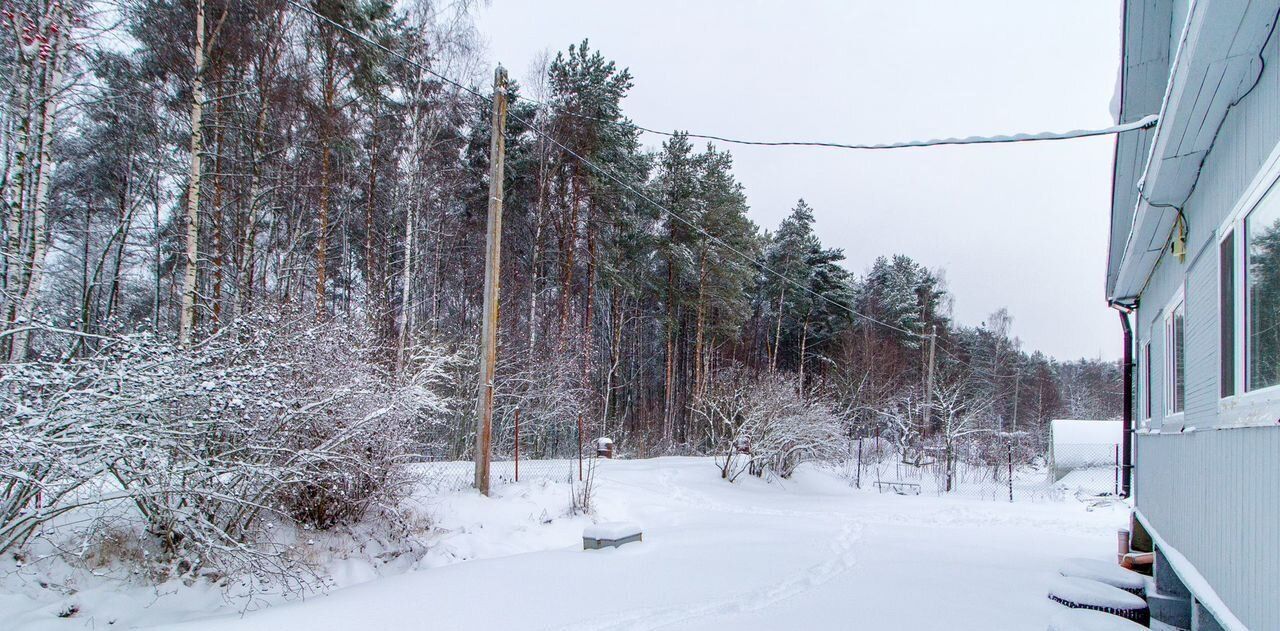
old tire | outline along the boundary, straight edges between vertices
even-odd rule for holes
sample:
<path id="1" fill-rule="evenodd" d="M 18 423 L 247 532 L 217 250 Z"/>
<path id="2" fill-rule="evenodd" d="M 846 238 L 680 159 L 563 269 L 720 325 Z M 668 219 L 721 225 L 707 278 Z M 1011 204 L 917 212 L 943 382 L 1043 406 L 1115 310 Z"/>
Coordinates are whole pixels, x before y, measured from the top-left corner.
<path id="1" fill-rule="evenodd" d="M 1140 624 L 1105 612 L 1086 609 L 1068 609 L 1057 612 L 1051 619 L 1046 631 L 1137 631 L 1147 628 Z"/>
<path id="2" fill-rule="evenodd" d="M 1066 577 L 1073 577 L 1097 581 L 1112 586 L 1141 597 L 1145 596 L 1146 586 L 1146 580 L 1142 575 L 1119 566 L 1118 564 L 1100 560 L 1081 558 L 1075 558 L 1066 560 L 1059 568 L 1059 574 Z"/>
<path id="3" fill-rule="evenodd" d="M 1146 603 L 1141 597 L 1104 583 L 1082 578 L 1059 576 L 1051 583 L 1048 596 L 1052 600 L 1069 608 L 1101 611 L 1132 621 L 1144 626 L 1149 625 L 1150 613 Z"/>

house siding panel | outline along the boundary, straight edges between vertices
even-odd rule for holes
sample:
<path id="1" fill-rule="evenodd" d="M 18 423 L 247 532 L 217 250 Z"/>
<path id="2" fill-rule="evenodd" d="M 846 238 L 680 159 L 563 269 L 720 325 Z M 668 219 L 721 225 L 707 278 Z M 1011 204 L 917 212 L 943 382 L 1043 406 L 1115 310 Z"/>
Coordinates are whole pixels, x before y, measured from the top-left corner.
<path id="1" fill-rule="evenodd" d="M 1186 283 L 1185 301 L 1186 311 L 1185 356 L 1186 390 L 1186 427 L 1205 427 L 1215 424 L 1217 419 L 1218 337 L 1217 264 L 1216 249 L 1205 247 L 1191 266 Z"/>
<path id="2" fill-rule="evenodd" d="M 1266 427 L 1193 432 L 1175 435 L 1150 434 L 1137 436 L 1136 484 L 1138 508 L 1163 538 L 1191 561 L 1238 618 L 1250 629 L 1280 629 L 1280 610 L 1275 605 L 1275 595 L 1280 588 L 1280 573 L 1275 555 L 1264 552 L 1280 549 L 1280 531 L 1273 526 L 1280 517 L 1280 499 L 1275 491 L 1280 480 L 1280 470 L 1275 455 L 1280 453 L 1280 431 Z"/>

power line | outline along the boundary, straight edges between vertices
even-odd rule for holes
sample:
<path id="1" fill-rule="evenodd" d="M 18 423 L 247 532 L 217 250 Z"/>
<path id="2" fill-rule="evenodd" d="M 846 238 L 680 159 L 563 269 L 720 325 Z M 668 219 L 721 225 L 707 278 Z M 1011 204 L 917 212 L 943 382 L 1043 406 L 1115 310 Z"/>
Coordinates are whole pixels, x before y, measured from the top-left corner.
<path id="1" fill-rule="evenodd" d="M 653 129 L 630 122 L 617 121 L 565 110 L 537 100 L 518 95 L 517 99 L 572 117 L 615 125 L 624 125 L 643 132 L 668 137 L 683 136 L 689 138 L 708 140 L 747 146 L 786 147 L 812 147 L 854 150 L 885 150 L 953 145 L 986 144 L 1000 144 L 1065 140 L 1117 134 L 1155 126 L 1160 118 L 1157 114 L 1148 115 L 1136 121 L 1100 128 L 1082 129 L 1060 132 L 1044 132 L 981 136 L 957 137 L 872 144 L 843 143 L 826 141 L 766 141 L 748 140 L 683 131 L 668 131 Z"/>
<path id="2" fill-rule="evenodd" d="M 946 355 L 957 362 L 963 365 L 970 371 L 994 380 L 1003 379 L 1015 376 L 1014 374 L 1004 375 L 993 373 L 984 369 L 979 368 L 974 365 L 972 356 L 967 360 L 947 350 L 946 346 L 940 345 L 938 348 Z"/>
<path id="3" fill-rule="evenodd" d="M 512 118 L 525 124 L 532 132 L 555 145 L 585 165 L 618 184 L 666 214 L 700 233 L 711 242 L 749 262 L 758 266 L 761 270 L 769 273 L 801 290 L 850 313 L 855 316 L 908 335 L 920 337 L 921 334 L 898 327 L 861 313 L 849 306 L 833 299 L 771 268 L 719 238 L 694 222 L 669 209 L 646 194 L 604 168 L 584 157 L 516 115 L 512 114 Z"/>
<path id="4" fill-rule="evenodd" d="M 800 146 L 866 150 L 876 150 L 968 144 L 990 144 L 1060 140 L 1121 133 L 1153 126 L 1158 122 L 1158 115 L 1151 115 L 1134 122 L 1102 129 L 979 137 L 953 138 L 883 144 L 850 144 L 830 142 L 798 141 L 750 141 L 705 134 L 661 131 L 631 124 L 637 130 L 665 136 L 683 135 L 690 138 L 705 139 L 734 144 L 764 146 Z M 899 327 L 859 312 L 846 304 L 835 300 L 771 268 L 707 231 L 701 226 L 666 207 L 601 166 L 574 151 L 529 122 L 514 114 L 510 114 L 511 118 L 524 124 L 530 131 L 553 144 L 583 164 L 616 183 L 669 216 L 692 228 L 720 247 L 801 290 L 850 313 L 854 316 L 913 337 L 924 338 L 924 334 Z M 285 0 L 291 5 L 366 43 L 475 97 L 487 105 L 491 100 L 479 91 L 432 69 L 294 0 Z M 616 125 L 625 123 L 566 111 L 526 97 L 516 96 L 521 100 L 568 115 Z"/>
<path id="5" fill-rule="evenodd" d="M 661 211 L 702 234 L 711 242 L 799 289 L 848 312 L 855 316 L 905 334 L 920 337 L 921 334 L 898 327 L 858 312 L 851 307 L 816 291 L 767 266 L 707 231 L 701 226 L 666 207 L 603 167 L 579 154 L 517 115 L 510 114 L 511 118 L 524 124 L 530 131 L 556 146 L 583 164 L 616 183 Z M 363 41 L 409 64 L 473 95 L 488 104 L 490 99 L 479 92 L 426 67 L 420 63 L 301 4 L 293 0 L 285 0 L 290 4 Z"/>
<path id="6" fill-rule="evenodd" d="M 521 95 L 513 95 L 516 99 L 569 116 L 608 124 L 629 126 L 642 132 L 669 137 L 680 135 L 691 138 L 748 146 L 787 147 L 815 147 L 854 150 L 885 150 L 953 145 L 996 144 L 1065 140 L 1123 133 L 1155 126 L 1159 120 L 1159 114 L 1152 114 L 1135 121 L 1102 128 L 1080 129 L 1061 132 L 1043 132 L 943 138 L 885 143 L 846 143 L 826 141 L 764 141 L 739 139 L 718 135 L 653 129 L 630 122 L 623 122 L 565 110 L 556 106 Z M 290 4 L 367 43 L 395 56 L 445 82 L 486 101 L 488 97 L 475 89 L 418 63 L 362 34 L 339 23 L 294 0 L 285 0 Z"/>
<path id="7" fill-rule="evenodd" d="M 712 135 L 680 132 L 665 132 L 636 126 L 637 129 L 650 133 L 668 136 L 683 135 L 690 138 L 704 139 L 740 145 L 783 147 L 789 146 L 800 147 L 819 147 L 856 150 L 883 150 L 954 145 L 983 144 L 1000 144 L 1074 139 L 1105 135 L 1112 135 L 1154 126 L 1158 120 L 1158 115 L 1153 114 L 1134 122 L 1103 128 L 1074 130 L 1063 132 L 1041 132 L 1037 133 L 936 139 L 877 144 L 851 144 L 816 141 L 755 141 L 735 139 Z"/>
<path id="8" fill-rule="evenodd" d="M 330 18 L 319 13 L 310 7 L 295 0 L 284 0 L 289 4 L 368 44 L 385 52 L 429 74 L 446 83 L 454 86 L 487 102 L 489 98 L 477 90 L 421 64 L 365 35 L 354 30 Z"/>

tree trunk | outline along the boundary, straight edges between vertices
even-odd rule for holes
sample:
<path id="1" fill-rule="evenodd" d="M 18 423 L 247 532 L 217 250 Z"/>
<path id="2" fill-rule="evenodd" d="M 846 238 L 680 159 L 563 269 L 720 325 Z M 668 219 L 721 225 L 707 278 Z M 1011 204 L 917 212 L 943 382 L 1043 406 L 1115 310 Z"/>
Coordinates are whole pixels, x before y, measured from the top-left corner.
<path id="1" fill-rule="evenodd" d="M 265 194 L 263 171 L 266 150 L 265 141 L 269 98 L 267 88 L 263 85 L 256 115 L 253 143 L 253 151 L 249 190 L 250 194 L 246 210 L 247 214 L 240 237 L 241 260 L 237 270 L 237 311 L 241 314 L 246 313 L 251 307 L 254 296 L 254 284 L 258 213 L 258 205 Z"/>
<path id="2" fill-rule="evenodd" d="M 57 17 L 61 24 L 51 51 L 52 63 L 47 67 L 40 90 L 41 102 L 38 109 L 40 129 L 39 142 L 39 157 L 34 170 L 35 188 L 33 198 L 32 237 L 28 279 L 17 310 L 17 322 L 28 323 L 32 318 L 42 285 L 48 241 L 49 186 L 52 175 L 52 157 L 53 131 L 62 84 L 63 71 L 66 61 L 70 28 L 65 12 L 59 11 Z M 26 359 L 30 336 L 27 330 L 14 335 L 10 355 L 10 361 L 22 361 Z"/>
<path id="3" fill-rule="evenodd" d="M 581 382 L 584 390 L 590 391 L 590 377 L 594 342 L 593 337 L 594 301 L 596 278 L 596 251 L 595 240 L 592 228 L 590 206 L 589 204 L 585 229 L 588 253 L 585 296 L 585 308 L 583 316 L 582 352 Z"/>
<path id="4" fill-rule="evenodd" d="M 222 170 L 224 149 L 222 145 L 224 126 L 221 113 L 221 101 L 216 101 L 214 111 L 214 165 L 212 174 L 214 191 L 211 207 L 211 218 L 210 227 L 213 244 L 212 270 L 213 278 L 211 297 L 212 316 L 210 324 L 214 333 L 219 329 L 222 312 L 222 302 L 224 251 L 224 245 L 222 236 L 223 213 L 222 204 L 223 199 Z M 214 77 L 216 86 L 218 75 L 216 71 Z M 215 99 L 217 99 L 217 90 L 215 89 Z"/>
<path id="5" fill-rule="evenodd" d="M 770 374 L 776 371 L 777 360 L 780 350 L 780 339 L 783 317 L 783 307 L 786 288 L 784 284 L 781 289 L 778 304 L 778 315 L 773 347 L 772 353 L 770 357 Z"/>
<path id="6" fill-rule="evenodd" d="M 410 304 L 411 292 L 413 255 L 417 200 L 411 200 L 407 205 L 405 224 L 404 253 L 401 275 L 401 311 L 396 360 L 398 369 L 405 365 L 410 343 L 410 333 L 412 308 Z"/>
<path id="7" fill-rule="evenodd" d="M 315 254 L 316 276 L 316 319 L 321 322 L 327 318 L 327 279 L 328 245 L 331 168 L 331 140 L 336 94 L 333 44 L 331 42 L 325 53 L 323 84 L 323 119 L 321 123 L 321 162 L 317 238 Z"/>
<path id="8" fill-rule="evenodd" d="M 131 229 L 133 214 L 136 207 L 131 201 L 133 188 L 133 158 L 131 150 L 125 157 L 125 170 L 124 185 L 118 200 L 117 219 L 121 228 L 121 237 L 116 244 L 116 250 L 113 263 L 111 286 L 106 311 L 106 317 L 111 319 L 121 300 L 123 259 Z"/>
<path id="9" fill-rule="evenodd" d="M 569 322 L 574 268 L 574 256 L 577 242 L 579 191 L 576 172 L 570 178 L 571 195 L 568 221 L 562 232 L 562 248 L 560 314 L 561 343 L 563 347 Z"/>
<path id="10" fill-rule="evenodd" d="M 799 362 L 798 381 L 802 392 L 804 388 L 805 364 L 805 360 L 807 349 L 807 337 L 808 329 L 809 315 L 807 313 L 802 325 L 802 336 L 800 349 Z"/>
<path id="11" fill-rule="evenodd" d="M 546 152 L 545 144 L 539 143 L 539 162 L 537 176 L 537 187 L 535 229 L 531 269 L 530 291 L 528 321 L 528 348 L 531 356 L 535 351 L 537 342 L 538 326 L 538 306 L 540 271 L 540 258 L 543 246 L 543 221 L 545 216 L 547 189 Z"/>
<path id="12" fill-rule="evenodd" d="M 186 203 L 186 224 L 185 265 L 178 339 L 180 347 L 190 344 L 196 317 L 197 264 L 198 253 L 199 223 L 198 211 L 200 198 L 201 164 L 203 150 L 203 135 L 202 122 L 204 102 L 203 74 L 205 69 L 205 5 L 203 0 L 196 0 L 196 36 L 192 51 L 194 63 L 193 67 L 191 121 L 189 178 Z"/>
<path id="13" fill-rule="evenodd" d="M 704 249 L 700 255 L 698 296 L 697 300 L 695 334 L 694 367 L 693 402 L 695 406 L 699 404 L 704 391 L 703 386 L 704 375 L 703 368 L 704 340 L 705 314 L 705 288 L 707 272 L 706 254 Z"/>

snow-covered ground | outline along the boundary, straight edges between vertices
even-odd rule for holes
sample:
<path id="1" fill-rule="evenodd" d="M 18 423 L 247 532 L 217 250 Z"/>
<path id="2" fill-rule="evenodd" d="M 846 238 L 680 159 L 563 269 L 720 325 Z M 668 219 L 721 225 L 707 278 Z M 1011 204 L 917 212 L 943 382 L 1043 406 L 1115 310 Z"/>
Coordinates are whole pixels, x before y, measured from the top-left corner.
<path id="1" fill-rule="evenodd" d="M 69 618 L 57 618 L 54 604 L 38 606 L 22 594 L 0 595 L 0 618 L 30 629 L 117 628 L 188 620 L 169 628 L 186 630 L 465 629 L 781 629 L 1043 629 L 1058 606 L 1044 596 L 1057 564 L 1067 557 L 1113 558 L 1115 529 L 1124 525 L 1127 514 L 1123 506 L 1088 509 L 1078 501 L 1017 503 L 854 491 L 841 476 L 803 467 L 792 480 L 767 482 L 753 478 L 726 484 L 709 458 L 661 458 L 600 462 L 594 517 L 568 517 L 569 485 L 537 481 L 501 486 L 493 499 L 467 491 L 419 501 L 436 525 L 422 536 L 428 552 L 407 571 L 365 562 L 357 555 L 333 565 L 338 588 L 330 593 L 239 615 L 222 602 L 223 615 L 193 619 L 218 612 L 218 601 L 189 587 L 138 605 L 107 604 L 105 592 L 79 602 L 80 612 Z M 644 526 L 643 542 L 616 549 L 582 551 L 581 532 L 592 521 L 632 521 Z M 118 598 L 138 600 L 126 590 Z"/>

